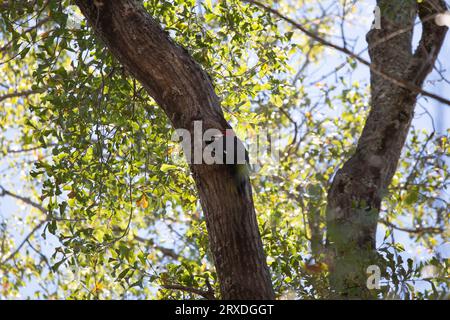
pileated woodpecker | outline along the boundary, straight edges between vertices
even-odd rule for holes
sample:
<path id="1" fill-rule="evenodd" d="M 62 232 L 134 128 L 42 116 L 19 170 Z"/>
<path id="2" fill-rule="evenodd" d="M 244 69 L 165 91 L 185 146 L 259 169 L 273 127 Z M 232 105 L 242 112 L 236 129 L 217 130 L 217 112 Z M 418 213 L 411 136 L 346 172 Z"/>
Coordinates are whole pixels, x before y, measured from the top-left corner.
<path id="1" fill-rule="evenodd" d="M 226 165 L 228 171 L 233 179 L 238 192 L 245 193 L 248 198 L 250 196 L 246 185 L 250 170 L 249 169 L 249 155 L 243 143 L 236 135 L 232 129 L 228 129 L 221 131 L 221 134 L 212 136 L 212 140 L 207 142 L 208 145 L 213 148 L 213 155 L 216 164 L 222 164 Z"/>

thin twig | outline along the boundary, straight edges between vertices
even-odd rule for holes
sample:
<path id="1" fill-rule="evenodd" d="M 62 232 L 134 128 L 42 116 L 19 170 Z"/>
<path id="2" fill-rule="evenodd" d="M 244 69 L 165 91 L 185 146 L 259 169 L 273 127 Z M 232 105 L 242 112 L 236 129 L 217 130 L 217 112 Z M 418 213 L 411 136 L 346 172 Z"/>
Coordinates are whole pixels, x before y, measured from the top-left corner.
<path id="1" fill-rule="evenodd" d="M 165 289 L 174 290 L 178 290 L 187 292 L 195 294 L 204 297 L 205 299 L 212 300 L 216 300 L 214 293 L 214 292 L 210 286 L 208 290 L 208 291 L 190 287 L 180 285 L 176 284 L 170 285 L 172 284 L 165 284 L 161 286 Z"/>
<path id="2" fill-rule="evenodd" d="M 418 234 L 428 233 L 437 234 L 441 233 L 444 231 L 440 228 L 432 227 L 422 227 L 411 229 L 413 228 L 408 228 L 400 227 L 386 220 L 380 220 L 379 222 L 387 226 L 397 230 L 409 233 Z"/>
<path id="3" fill-rule="evenodd" d="M 29 90 L 21 91 L 17 91 L 0 96 L 0 102 L 10 98 L 19 97 L 23 97 L 27 96 L 44 92 L 45 90 L 44 88 L 40 88 L 40 89 Z"/>

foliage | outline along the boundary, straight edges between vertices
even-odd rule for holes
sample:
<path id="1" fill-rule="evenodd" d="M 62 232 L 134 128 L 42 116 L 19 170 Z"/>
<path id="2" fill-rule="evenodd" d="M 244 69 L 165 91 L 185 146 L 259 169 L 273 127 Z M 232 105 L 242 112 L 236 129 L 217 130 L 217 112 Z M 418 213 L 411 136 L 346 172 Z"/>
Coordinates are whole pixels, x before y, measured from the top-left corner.
<path id="1" fill-rule="evenodd" d="M 218 285 L 208 246 L 205 222 L 187 165 L 177 160 L 177 146 L 170 141 L 173 131 L 165 116 L 143 89 L 109 53 L 86 25 L 77 8 L 68 1 L 38 1 L 33 2 L 13 1 L 0 14 L 0 97 L 13 92 L 32 92 L 0 101 L 2 138 L 1 187 L 27 199 L 29 206 L 7 215 L 1 213 L 0 297 L 11 298 L 21 293 L 38 298 L 100 299 L 121 298 L 200 298 L 193 293 L 164 288 L 174 284 L 207 290 L 211 286 L 218 293 Z M 178 43 L 184 46 L 211 76 L 228 119 L 242 136 L 263 128 L 270 134 L 279 134 L 280 156 L 279 163 L 261 163 L 252 175 L 256 209 L 276 293 L 279 298 L 324 298 L 328 296 L 326 277 L 327 269 L 317 249 L 323 241 L 327 189 L 336 169 L 352 154 L 369 108 L 368 84 L 349 80 L 355 66 L 336 72 L 336 81 L 326 79 L 311 84 L 314 67 L 319 65 L 325 54 L 323 48 L 266 12 L 241 1 L 147 0 L 144 5 Z M 380 296 L 429 299 L 443 297 L 448 293 L 448 261 L 434 250 L 448 239 L 448 201 L 439 197 L 449 182 L 448 158 L 450 151 L 449 134 L 436 137 L 418 129 L 412 131 L 407 148 L 384 205 L 382 219 L 387 228 L 379 250 L 385 265 L 383 276 L 386 284 Z M 410 242 L 432 252 L 430 261 L 402 259 L 402 245 L 394 240 L 394 227 L 408 221 L 417 230 L 410 233 Z M 333 30 L 333 20 L 308 2 L 300 1 L 310 16 L 316 16 L 320 22 L 313 23 L 304 17 L 296 17 L 310 27 L 324 33 Z M 422 281 L 423 270 L 432 267 L 433 273 L 424 279 L 432 285 L 424 291 L 412 281 Z M 297 5 L 287 1 L 279 6 L 294 16 Z M 30 233 L 18 252 L 13 252 Z"/>

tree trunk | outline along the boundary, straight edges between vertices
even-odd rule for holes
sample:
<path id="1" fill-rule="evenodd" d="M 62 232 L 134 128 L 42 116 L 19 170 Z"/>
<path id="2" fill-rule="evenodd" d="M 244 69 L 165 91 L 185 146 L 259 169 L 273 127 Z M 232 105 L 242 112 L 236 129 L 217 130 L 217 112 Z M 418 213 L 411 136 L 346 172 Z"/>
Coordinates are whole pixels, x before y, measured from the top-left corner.
<path id="1" fill-rule="evenodd" d="M 174 43 L 153 18 L 149 15 L 138 1 L 130 0 L 105 1 L 75 0 L 77 4 L 95 32 L 101 38 L 112 53 L 145 88 L 167 115 L 175 128 L 188 129 L 193 137 L 194 121 L 202 121 L 203 129 L 223 129 L 231 128 L 224 118 L 219 101 L 209 77 L 182 47 Z M 239 192 L 225 165 L 214 165 L 194 164 L 191 168 L 199 193 L 201 203 L 205 214 L 211 249 L 220 284 L 222 299 L 274 299 L 274 294 L 259 232 L 248 177 L 245 192 Z"/>
<path id="2" fill-rule="evenodd" d="M 371 110 L 354 154 L 338 171 L 329 190 L 327 213 L 327 251 L 330 268 L 330 284 L 335 298 L 376 298 L 376 292 L 371 292 L 366 285 L 367 278 L 366 270 L 369 265 L 377 264 L 377 259 L 375 238 L 381 203 L 395 172 L 413 117 L 417 94 L 394 85 L 372 71 L 371 76 Z M 381 10 L 381 29 L 373 29 L 367 35 L 371 60 L 374 67 L 395 79 L 399 79 L 421 87 L 433 67 L 448 28 L 436 26 L 433 15 L 446 10 L 445 2 L 440 0 L 430 0 L 417 4 L 416 1 L 393 0 L 378 0 L 377 3 Z M 418 48 L 413 53 L 412 40 L 414 23 L 418 14 L 423 25 L 423 34 Z"/>

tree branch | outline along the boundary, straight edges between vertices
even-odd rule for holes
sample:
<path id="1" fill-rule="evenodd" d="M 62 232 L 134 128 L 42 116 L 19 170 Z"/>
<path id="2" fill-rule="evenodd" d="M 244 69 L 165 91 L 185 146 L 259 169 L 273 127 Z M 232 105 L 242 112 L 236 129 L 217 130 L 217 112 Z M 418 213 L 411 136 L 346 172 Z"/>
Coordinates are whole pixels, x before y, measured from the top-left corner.
<path id="1" fill-rule="evenodd" d="M 34 233 L 42 227 L 47 221 L 48 220 L 42 220 L 32 229 L 20 244 L 13 252 L 2 261 L 1 262 L 0 264 L 3 265 L 14 257 L 29 240 L 34 234 Z"/>
<path id="2" fill-rule="evenodd" d="M 47 214 L 48 211 L 41 205 L 38 203 L 37 203 L 30 199 L 31 198 L 21 196 L 14 193 L 5 189 L 4 187 L 0 185 L 0 197 L 2 197 L 6 195 L 17 199 L 39 210 L 43 213 Z"/>
<path id="3" fill-rule="evenodd" d="M 178 260 L 180 257 L 180 255 L 178 254 L 172 249 L 161 246 L 158 245 L 154 243 L 154 241 L 150 239 L 146 239 L 138 236 L 133 237 L 138 241 L 141 242 L 146 243 L 150 245 L 154 248 L 161 252 L 162 254 L 171 258 L 175 260 Z"/>
<path id="4" fill-rule="evenodd" d="M 323 45 L 341 52 L 361 63 L 369 67 L 372 72 L 382 77 L 386 80 L 397 86 L 408 90 L 413 93 L 420 94 L 433 99 L 449 106 L 450 106 L 450 100 L 423 89 L 415 84 L 414 82 L 406 81 L 388 74 L 384 70 L 377 67 L 357 54 L 344 47 L 340 46 L 329 41 L 317 34 L 305 28 L 298 23 L 274 9 L 255 0 L 243 0 L 243 1 L 257 6 L 287 22 L 314 40 Z M 447 27 L 437 27 L 441 29 L 440 33 L 445 35 Z M 433 19 L 427 18 L 429 25 Z"/>
<path id="5" fill-rule="evenodd" d="M 431 70 L 439 53 L 447 28 L 442 27 L 424 28 L 421 43 L 423 43 L 418 50 L 419 54 L 413 54 L 413 28 L 419 5 L 415 1 L 391 0 L 378 0 L 377 3 L 381 9 L 381 28 L 369 31 L 367 39 L 371 61 L 371 109 L 354 153 L 336 173 L 328 193 L 327 210 L 327 257 L 330 267 L 330 284 L 337 297 L 346 298 L 375 298 L 374 292 L 367 289 L 365 267 L 376 262 L 376 232 L 382 201 L 394 176 L 413 118 L 419 90 L 410 90 L 411 83 L 415 89 L 421 87 Z M 428 16 L 437 12 L 433 11 L 421 17 L 424 24 L 432 23 Z M 433 38 L 434 44 L 428 44 L 426 38 Z M 389 77 L 378 71 L 389 70 Z M 397 34 L 392 39 L 385 35 Z M 378 45 L 381 40 L 385 41 L 382 46 Z M 392 16 L 394 8 L 396 16 Z"/>
<path id="6" fill-rule="evenodd" d="M 17 91 L 0 96 L 0 102 L 5 100 L 8 99 L 16 97 L 24 97 L 35 94 L 41 93 L 45 91 L 45 89 L 41 88 L 43 89 L 38 89 L 21 91 Z"/>
<path id="7" fill-rule="evenodd" d="M 49 21 L 50 21 L 50 17 L 47 17 L 40 20 L 33 26 L 28 28 L 22 32 L 22 35 L 30 32 L 38 28 L 43 25 Z M 4 45 L 5 46 L 0 47 L 0 52 L 6 51 L 12 44 L 16 39 L 12 39 Z"/>
<path id="8" fill-rule="evenodd" d="M 231 128 L 224 117 L 219 98 L 216 94 L 210 77 L 190 55 L 187 50 L 176 44 L 139 2 L 132 0 L 98 1 L 77 0 L 75 2 L 95 32 L 103 41 L 114 56 L 140 82 L 150 95 L 164 111 L 176 129 L 182 128 L 188 130 L 194 139 L 200 135 L 194 133 L 194 125 L 200 120 L 203 132 L 208 129 L 224 130 Z M 201 203 L 205 214 L 210 246 L 221 287 L 221 296 L 225 299 L 274 299 L 274 293 L 259 231 L 253 202 L 251 186 L 248 176 L 244 176 L 244 190 L 239 190 L 227 165 L 192 164 L 189 158 L 190 168 L 197 186 Z M 190 145 L 200 144 L 205 147 L 200 139 Z"/>
<path id="9" fill-rule="evenodd" d="M 413 229 L 414 228 L 408 228 L 400 227 L 386 220 L 380 220 L 379 222 L 387 226 L 400 231 L 415 234 L 422 234 L 426 233 L 437 234 L 444 232 L 445 231 L 440 228 L 432 227 L 421 227 Z"/>
<path id="10" fill-rule="evenodd" d="M 212 288 L 208 289 L 207 291 L 190 287 L 180 285 L 176 284 L 170 285 L 172 284 L 165 284 L 161 286 L 165 289 L 174 290 L 178 290 L 187 292 L 195 294 L 203 297 L 208 300 L 216 300 L 215 296 L 214 291 L 211 291 Z"/>

